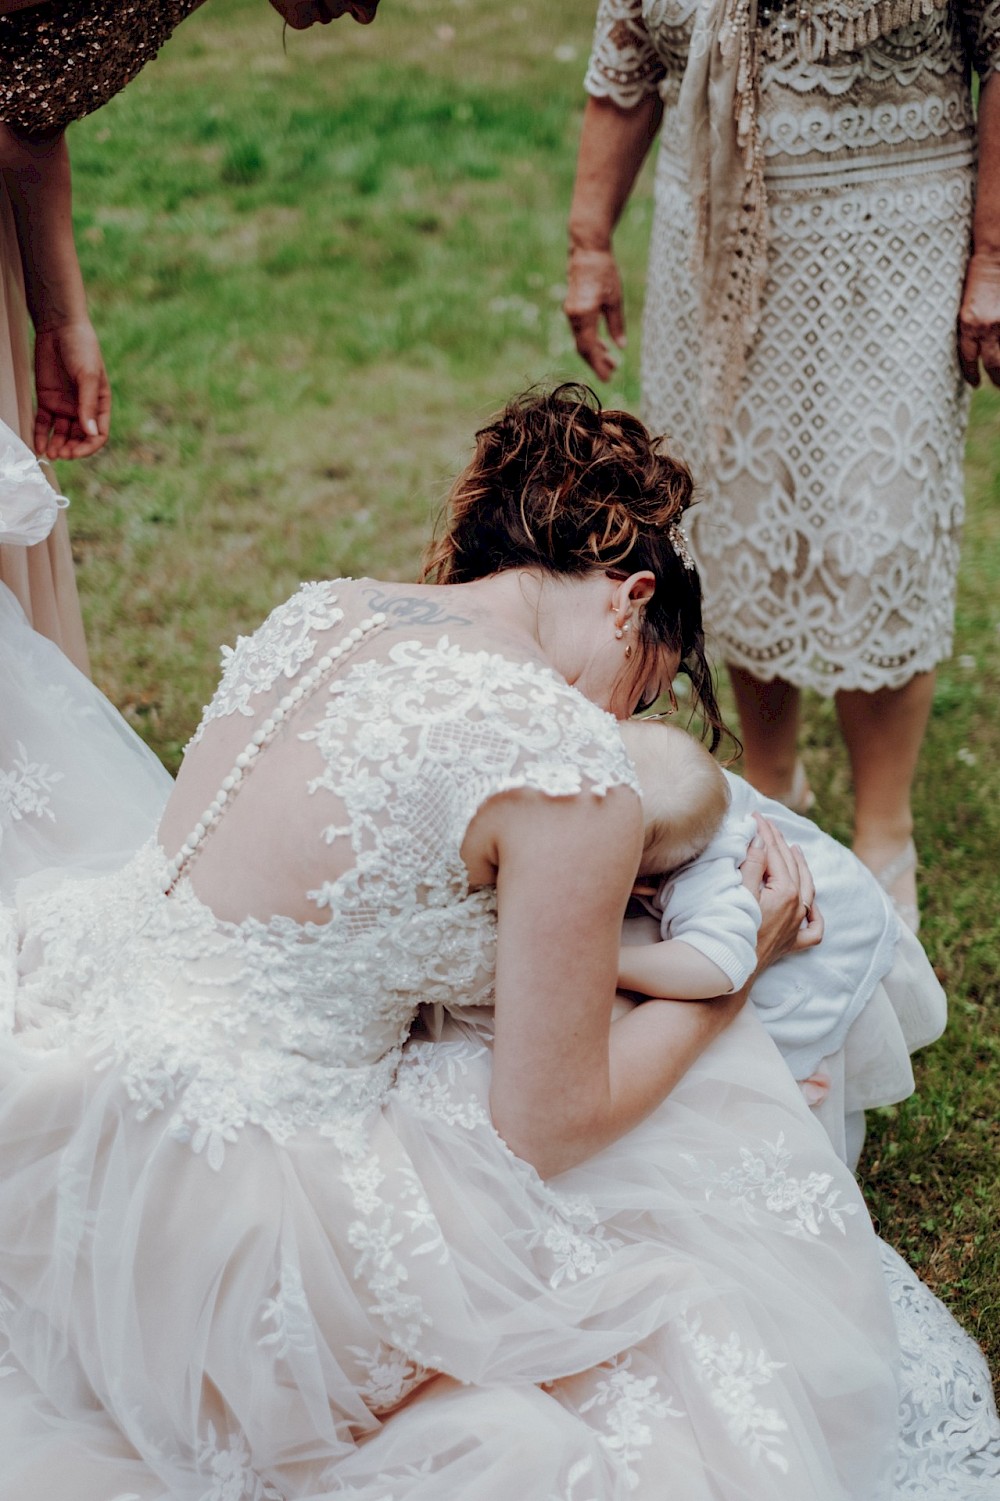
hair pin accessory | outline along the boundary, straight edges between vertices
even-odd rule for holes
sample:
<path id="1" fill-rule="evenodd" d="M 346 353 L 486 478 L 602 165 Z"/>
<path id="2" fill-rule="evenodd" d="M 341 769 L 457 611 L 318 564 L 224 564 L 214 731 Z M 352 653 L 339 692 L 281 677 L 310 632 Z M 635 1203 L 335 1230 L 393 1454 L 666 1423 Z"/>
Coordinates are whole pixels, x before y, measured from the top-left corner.
<path id="1" fill-rule="evenodd" d="M 696 566 L 690 548 L 687 535 L 680 523 L 675 520 L 670 523 L 667 528 L 667 537 L 679 559 L 685 568 L 690 571 L 694 571 Z"/>

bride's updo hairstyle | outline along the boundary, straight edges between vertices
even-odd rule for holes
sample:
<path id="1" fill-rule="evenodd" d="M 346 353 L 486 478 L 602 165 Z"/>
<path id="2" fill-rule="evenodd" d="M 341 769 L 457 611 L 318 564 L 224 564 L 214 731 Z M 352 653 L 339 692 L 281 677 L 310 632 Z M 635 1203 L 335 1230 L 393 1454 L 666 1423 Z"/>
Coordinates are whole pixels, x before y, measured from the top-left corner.
<path id="1" fill-rule="evenodd" d="M 597 569 L 627 575 L 649 569 L 657 582 L 643 613 L 639 642 L 644 657 L 665 645 L 679 652 L 714 751 L 725 729 L 705 654 L 699 578 L 675 525 L 692 500 L 693 481 L 687 466 L 668 455 L 640 421 L 625 411 L 603 409 L 595 392 L 581 384 L 562 384 L 550 392 L 533 390 L 513 399 L 495 419 L 476 434 L 476 455 L 454 482 L 445 504 L 441 533 L 428 551 L 423 578 L 441 584 L 468 582 L 513 568 L 539 569 L 560 576 L 582 576 Z"/>

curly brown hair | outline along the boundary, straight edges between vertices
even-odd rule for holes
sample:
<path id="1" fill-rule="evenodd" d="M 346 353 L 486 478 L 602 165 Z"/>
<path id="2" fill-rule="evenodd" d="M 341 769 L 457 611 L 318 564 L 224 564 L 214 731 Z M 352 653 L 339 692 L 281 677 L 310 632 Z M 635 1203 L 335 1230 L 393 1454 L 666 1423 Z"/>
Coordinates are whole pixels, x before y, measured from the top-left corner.
<path id="1" fill-rule="evenodd" d="M 678 651 L 713 751 L 726 731 L 705 652 L 699 577 L 677 552 L 669 531 L 691 503 L 694 484 L 688 467 L 670 455 L 637 418 L 625 411 L 606 409 L 587 385 L 566 383 L 549 392 L 533 389 L 515 398 L 476 437 L 476 455 L 456 479 L 444 504 L 441 532 L 428 549 L 422 578 L 441 584 L 467 582 L 513 568 L 539 569 L 556 575 L 581 575 L 597 569 L 625 576 L 649 569 L 657 582 L 643 613 L 640 644 L 647 655 L 665 646 Z"/>

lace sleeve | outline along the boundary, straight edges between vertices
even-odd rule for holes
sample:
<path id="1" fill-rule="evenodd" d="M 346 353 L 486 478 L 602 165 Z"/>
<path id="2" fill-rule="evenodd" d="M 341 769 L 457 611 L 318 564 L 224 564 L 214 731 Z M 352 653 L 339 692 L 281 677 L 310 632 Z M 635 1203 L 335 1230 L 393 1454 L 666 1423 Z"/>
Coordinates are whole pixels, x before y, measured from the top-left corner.
<path id="1" fill-rule="evenodd" d="M 976 72 L 983 79 L 1000 70 L 1000 0 L 959 0 L 959 10 L 965 42 L 969 57 Z"/>
<path id="2" fill-rule="evenodd" d="M 435 757 L 442 765 L 460 766 L 456 832 L 458 844 L 475 814 L 491 798 L 513 790 L 530 789 L 555 798 L 589 795 L 603 798 L 612 787 L 627 786 L 639 793 L 638 783 L 615 720 L 583 697 L 550 669 L 530 662 L 514 662 L 488 653 L 456 653 L 449 665 L 454 674 L 464 679 L 460 713 L 438 712 L 434 723 Z M 423 666 L 428 655 L 421 652 Z"/>
<path id="3" fill-rule="evenodd" d="M 254 703 L 282 677 L 291 681 L 315 655 L 319 636 L 340 622 L 344 613 L 339 602 L 339 590 L 343 579 L 302 583 L 296 594 L 274 609 L 259 628 L 250 637 L 238 636 L 235 647 L 224 646 L 221 650 L 222 675 L 215 693 L 186 749 L 190 750 L 200 739 L 210 720 L 236 713 L 248 718 L 254 716 Z"/>
<path id="4" fill-rule="evenodd" d="M 435 641 L 408 640 L 391 645 L 384 660 L 365 662 L 334 682 L 314 728 L 301 732 L 298 739 L 316 743 L 323 769 L 309 781 L 308 794 L 324 794 L 323 841 L 332 845 L 340 835 L 350 836 L 356 864 L 345 885 L 337 876 L 309 894 L 320 905 L 385 912 L 419 904 L 446 905 L 466 881 L 461 848 L 470 823 L 483 804 L 502 793 L 531 788 L 551 797 L 602 796 L 618 784 L 639 789 L 616 722 L 542 664 L 511 660 L 488 651 L 465 649 L 444 636 Z"/>
<path id="5" fill-rule="evenodd" d="M 653 45 L 643 17 L 641 0 L 599 0 L 592 50 L 585 79 L 585 88 L 592 97 L 609 99 L 621 108 L 632 108 L 657 88 L 666 71 Z"/>

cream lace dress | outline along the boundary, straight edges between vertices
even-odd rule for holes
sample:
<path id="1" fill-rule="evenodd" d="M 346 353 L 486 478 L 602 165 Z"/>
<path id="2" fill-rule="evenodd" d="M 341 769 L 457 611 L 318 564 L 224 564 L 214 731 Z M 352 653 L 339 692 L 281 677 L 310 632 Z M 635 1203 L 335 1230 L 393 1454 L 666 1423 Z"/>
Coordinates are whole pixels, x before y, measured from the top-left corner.
<path id="1" fill-rule="evenodd" d="M 493 888 L 470 889 L 459 850 L 475 810 L 505 790 L 588 800 L 634 782 L 615 723 L 539 662 L 504 657 L 459 620 L 448 628 L 399 617 L 368 581 L 309 584 L 234 650 L 181 773 L 206 811 L 173 859 L 143 831 L 163 806 L 165 780 L 101 698 L 0 594 L 0 829 L 4 866 L 26 877 L 0 910 L 0 1490 L 1 1501 L 511 1501 L 865 1501 L 996 1496 L 1000 1437 L 979 1352 L 899 1260 L 877 1240 L 856 1187 L 809 1113 L 774 1047 L 748 1009 L 642 1126 L 583 1165 L 546 1183 L 498 1139 L 488 1111 L 496 906 Z M 99 783 L 94 765 L 117 770 L 117 786 Z"/>
<path id="2" fill-rule="evenodd" d="M 699 400 L 699 324 L 689 262 L 694 227 L 676 109 L 698 0 L 601 0 L 586 88 L 627 108 L 657 88 L 665 104 L 643 328 L 643 415 L 654 428 L 668 434 L 693 466 L 705 501 L 692 516 L 693 541 L 705 587 L 709 623 L 720 655 L 763 679 L 781 678 L 822 693 L 899 686 L 949 653 L 963 504 L 962 464 L 967 398 L 957 363 L 956 322 L 969 244 L 976 149 L 969 62 L 984 76 L 1000 66 L 1000 7 L 995 0 L 963 0 L 835 61 L 803 63 L 795 50 L 760 67 L 760 120 L 768 201 L 768 275 L 759 330 L 716 466 L 709 466 Z"/>

